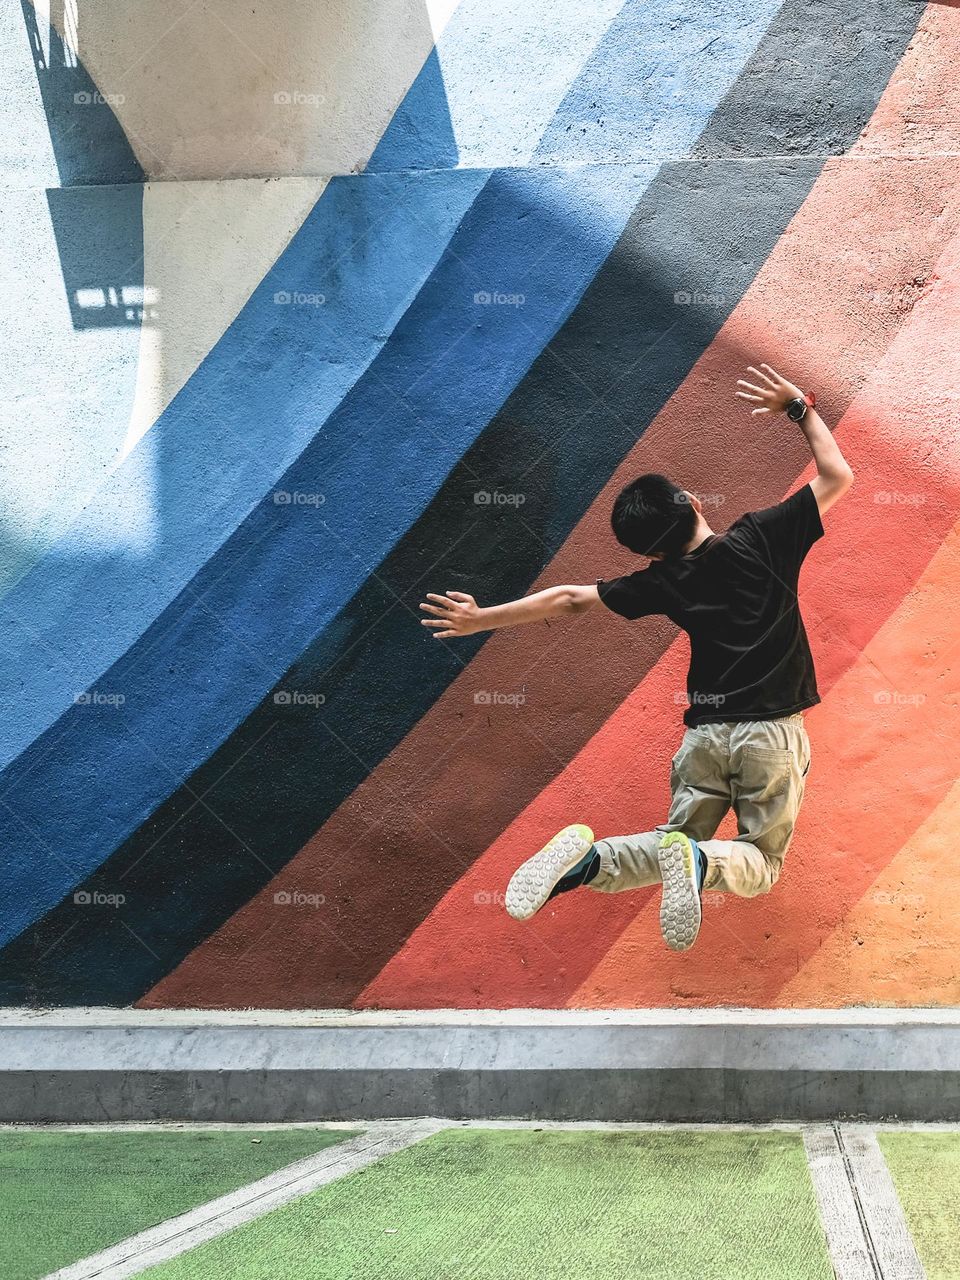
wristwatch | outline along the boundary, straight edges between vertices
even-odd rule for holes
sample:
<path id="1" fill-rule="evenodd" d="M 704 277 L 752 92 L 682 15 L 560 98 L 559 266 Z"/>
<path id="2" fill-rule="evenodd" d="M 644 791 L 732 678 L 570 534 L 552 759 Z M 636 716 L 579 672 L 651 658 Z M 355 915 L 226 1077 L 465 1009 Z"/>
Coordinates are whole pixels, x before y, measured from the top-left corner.
<path id="1" fill-rule="evenodd" d="M 786 406 L 785 412 L 790 419 L 795 422 L 801 422 L 806 414 L 808 408 L 815 408 L 816 398 L 813 392 L 790 400 Z"/>

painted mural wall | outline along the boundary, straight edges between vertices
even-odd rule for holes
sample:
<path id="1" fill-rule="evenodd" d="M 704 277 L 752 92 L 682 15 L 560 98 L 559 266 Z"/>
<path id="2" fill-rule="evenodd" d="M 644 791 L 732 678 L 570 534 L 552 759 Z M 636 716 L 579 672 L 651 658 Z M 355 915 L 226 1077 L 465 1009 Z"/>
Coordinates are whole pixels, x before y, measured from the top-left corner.
<path id="1" fill-rule="evenodd" d="M 0 138 L 2 323 L 0 850 L 0 998 L 7 1004 L 324 1007 L 960 1004 L 958 576 L 960 564 L 960 116 L 960 5 L 876 0 L 854 13 L 838 0 L 725 0 L 707 7 L 631 0 L 388 0 L 266 5 L 26 0 L 0 15 L 7 126 Z M 669 760 L 680 737 L 686 642 L 664 618 L 631 624 L 607 614 L 438 645 L 417 623 L 424 590 L 468 589 L 483 603 L 634 568 L 608 530 L 612 496 L 639 471 L 663 470 L 705 499 L 715 528 L 783 496 L 811 473 L 800 434 L 739 411 L 731 393 L 741 365 L 760 358 L 813 388 L 859 478 L 807 561 L 800 588 L 824 701 L 806 716 L 814 758 L 797 835 L 775 893 L 749 902 L 709 894 L 697 948 L 679 957 L 661 946 L 652 894 L 567 895 L 524 926 L 505 916 L 502 893 L 513 865 L 567 821 L 587 821 L 600 835 L 651 828 L 666 812 Z"/>

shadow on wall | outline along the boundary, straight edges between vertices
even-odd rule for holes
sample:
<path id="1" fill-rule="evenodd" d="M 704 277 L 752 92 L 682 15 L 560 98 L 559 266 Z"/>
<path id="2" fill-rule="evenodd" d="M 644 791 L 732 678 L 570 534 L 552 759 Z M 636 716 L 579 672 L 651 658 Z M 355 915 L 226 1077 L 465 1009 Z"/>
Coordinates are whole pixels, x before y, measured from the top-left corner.
<path id="1" fill-rule="evenodd" d="M 143 188 L 138 183 L 127 186 L 48 188 L 47 200 L 73 328 L 92 329 L 156 324 L 158 315 L 156 294 L 144 287 Z"/>
<path id="2" fill-rule="evenodd" d="M 25 933 L 3 955 L 12 990 L 57 1002 L 126 1002 L 148 990 L 293 856 L 330 812 L 450 683 L 452 656 L 441 646 L 424 646 L 412 595 L 428 574 L 498 595 L 523 591 L 717 333 L 820 172 L 816 156 L 752 168 L 749 189 L 723 165 L 668 164 L 582 301 L 560 264 L 595 269 L 598 206 L 582 199 L 597 171 L 500 169 L 457 226 L 451 250 L 381 318 L 389 340 L 373 361 L 376 305 L 346 288 L 350 271 L 386 289 L 406 252 L 426 261 L 417 241 L 391 240 L 370 208 L 379 189 L 386 219 L 408 199 L 422 225 L 428 195 L 445 207 L 472 177 L 467 173 L 335 179 L 287 252 L 136 453 L 141 476 L 154 450 L 156 534 L 139 556 L 125 541 L 66 539 L 59 554 L 84 563 L 45 565 L 22 594 L 31 621 L 63 623 L 59 654 L 45 655 L 38 702 L 94 654 L 110 704 L 88 699 L 30 724 L 29 746 L 5 778 L 23 825 L 10 837 L 11 867 L 26 868 L 30 884 L 8 888 Z M 407 896 L 383 878 L 393 945 L 401 942 L 428 904 L 416 875 Z M 68 891 L 77 883 L 108 892 L 120 882 L 129 890 L 129 913 L 104 920 L 77 911 Z M 297 690 L 321 688 L 331 670 L 337 677 L 321 717 L 271 697 L 279 677 Z M 324 288 L 328 273 L 348 308 L 277 307 L 274 291 Z M 477 289 L 513 290 L 537 271 L 525 310 L 478 305 Z M 522 510 L 477 512 L 477 484 L 532 497 Z M 683 289 L 711 279 L 723 306 L 677 305 Z M 429 59 L 417 91 L 442 114 L 437 59 Z M 382 962 L 382 954 L 351 955 L 343 982 L 359 983 Z M 123 289 L 122 278 L 97 261 L 79 288 Z M 268 492 L 294 456 L 279 487 L 326 503 L 278 506 Z M 402 169 L 411 157 L 400 140 L 378 148 L 383 169 Z M 556 756 L 522 771 L 524 786 L 553 776 Z M 428 125 L 413 111 L 395 117 L 417 143 Z M 430 890 L 443 892 L 455 871 L 438 856 Z M 552 329 L 576 302 L 576 317 L 559 340 Z M 473 832 L 473 853 L 489 838 L 480 815 Z M 77 219 L 77 239 L 91 235 L 90 212 Z M 199 285 L 184 297 L 201 306 L 209 292 Z M 55 864 L 57 850 L 71 851 L 67 869 Z"/>
<path id="3" fill-rule="evenodd" d="M 113 110 L 119 95 L 103 95 L 80 60 L 78 37 L 78 0 L 52 0 L 47 18 L 43 21 L 30 0 L 20 2 L 61 186 L 47 190 L 48 205 L 74 328 L 138 326 L 143 318 L 143 232 L 141 210 L 143 171 Z"/>
<path id="4" fill-rule="evenodd" d="M 265 93 L 210 103 L 210 88 L 195 87 L 193 124 L 185 139 L 163 107 L 189 90 L 192 30 L 154 49 L 148 78 L 142 74 L 151 30 L 137 38 L 136 16 L 93 0 L 20 0 L 26 46 L 8 34 L 27 79 L 33 71 L 61 185 L 45 190 L 49 224 L 32 210 L 25 257 L 41 252 L 62 274 L 70 326 L 75 334 L 107 330 L 96 347 L 64 330 L 62 303 L 49 289 L 33 298 L 34 327 L 46 333 L 45 356 L 34 371 L 38 392 L 17 402 L 25 408 L 47 395 L 47 418 L 60 416 L 63 463 L 49 491 L 51 468 L 25 467 L 0 516 L 0 594 L 44 554 L 101 561 L 117 551 L 142 563 L 161 542 L 160 523 L 183 518 L 179 491 L 165 509 L 162 483 L 164 438 L 174 435 L 168 451 L 180 455 L 184 433 L 191 435 L 192 468 L 245 467 L 236 439 L 221 443 L 221 456 L 203 458 L 206 389 L 185 400 L 173 424 L 170 403 L 219 345 L 219 366 L 255 393 L 261 370 L 255 348 L 282 346 L 288 319 L 265 307 L 248 317 L 240 343 L 232 329 L 290 237 L 323 184 L 305 185 L 304 134 L 319 127 L 336 136 L 346 126 L 358 169 L 387 132 L 394 109 L 408 91 L 420 101 L 419 129 L 453 161 L 452 132 L 426 5 L 403 6 L 401 30 L 397 31 L 398 0 L 391 0 L 372 18 L 339 3 L 318 13 L 284 2 L 276 24 L 286 27 L 263 52 L 278 64 Z M 292 182 L 286 191 L 273 186 L 259 204 L 250 183 L 146 184 L 154 171 L 174 178 L 175 147 L 213 139 L 206 178 L 232 173 L 246 134 L 273 133 Z M 142 459 L 118 487 L 124 512 L 95 540 L 63 537 L 79 510 L 139 440 Z M 297 346 L 304 395 L 323 402 L 325 373 L 346 354 L 319 322 Z M 311 278 L 293 279 L 294 287 L 322 288 L 339 255 L 351 256 L 347 239 L 325 245 L 332 218 L 319 219 L 312 231 L 319 239 L 300 261 Z M 234 45 L 212 5 L 202 20 L 222 37 L 203 41 L 203 57 L 213 62 L 211 77 L 233 74 Z M 291 64 L 294 83 L 335 85 L 326 116 L 290 99 Z M 287 464 L 307 441 L 291 428 L 286 443 L 280 414 L 275 453 Z M 384 64 L 373 107 L 363 102 L 364 84 Z M 151 113 L 161 136 L 142 143 L 138 129 Z M 373 319 L 365 336 L 362 315 L 347 329 L 370 339 L 382 325 Z M 275 56 L 295 44 L 309 51 L 306 62 Z M 18 422 L 19 437 L 46 439 L 31 430 L 28 411 Z M 373 219 L 343 228 L 363 241 Z M 264 488 L 276 477 L 264 464 Z M 349 263 L 338 267 L 338 287 Z"/>
<path id="5" fill-rule="evenodd" d="M 55 158 L 62 186 L 143 182 L 145 175 L 115 114 L 111 96 L 102 94 L 79 58 L 76 38 L 79 0 L 51 0 L 48 19 L 43 21 L 30 0 L 21 0 L 21 6 Z M 60 32 L 66 32 L 66 42 Z"/>
<path id="6" fill-rule="evenodd" d="M 271 696 L 189 780 L 190 795 L 205 795 L 204 805 L 191 807 L 177 794 L 154 812 L 95 873 L 75 883 L 94 895 L 122 883 L 127 899 L 124 913 L 92 916 L 59 886 L 62 902 L 2 953 L 2 999 L 13 1003 L 127 1003 L 141 996 L 250 897 L 308 841 L 337 801 L 366 775 L 370 743 L 339 749 L 326 724 L 338 721 L 357 690 L 350 671 L 366 667 L 373 733 L 402 730 L 420 696 L 420 681 L 437 697 L 449 680 L 452 655 L 441 646 L 426 646 L 412 604 L 427 557 L 414 555 L 405 565 L 407 608 L 393 609 L 400 654 L 374 672 L 364 658 L 392 602 L 371 600 L 363 613 L 344 616 L 289 671 L 289 687 L 326 690 L 322 716 L 308 705 L 278 708 Z M 159 672 L 176 663 L 198 680 L 204 653 L 215 652 L 232 685 L 250 691 L 264 675 L 251 664 L 251 652 L 283 661 L 279 644 L 256 609 L 245 620 L 229 611 L 243 608 L 241 572 L 255 578 L 280 613 L 291 605 L 270 583 L 270 556 L 290 565 L 282 523 L 292 513 L 266 506 L 233 551 L 234 567 L 213 563 L 190 587 L 203 602 L 181 625 L 164 618 L 143 639 Z M 123 691 L 123 707 L 77 707 L 23 756 L 6 780 L 21 800 L 17 773 L 29 780 L 55 734 L 61 807 L 44 834 L 48 847 L 78 850 L 86 841 L 94 863 L 114 839 L 84 807 L 91 761 L 110 759 L 118 725 L 138 717 L 131 734 L 171 761 L 171 717 L 161 698 L 152 698 L 135 650 L 103 680 L 103 687 Z M 544 419 L 541 436 L 514 419 L 488 442 L 490 467 L 513 465 L 521 472 L 540 458 L 547 466 L 542 484 L 553 500 L 562 501 L 568 522 L 577 517 L 631 443 L 615 406 L 599 414 L 581 466 L 574 440 L 565 442 L 568 462 L 581 484 L 556 487 L 562 470 L 542 455 L 556 433 Z M 469 568 L 504 587 L 504 576 L 517 576 L 521 591 L 547 550 L 524 529 L 487 521 Z M 677 345 L 654 381 L 667 395 L 716 332 L 716 320 L 705 309 L 683 308 L 682 330 L 674 328 Z M 644 321 L 672 308 L 673 280 L 663 282 L 656 263 L 618 261 L 622 289 Z M 165 781 L 163 771 L 135 770 L 132 747 L 121 742 L 113 758 L 125 777 L 123 803 Z M 370 950 L 353 939 L 348 981 L 361 986 L 383 962 L 382 946 L 398 945 L 386 928 Z M 297 548 L 307 564 L 331 565 L 336 545 L 323 541 L 318 520 L 298 519 Z M 445 531 L 448 546 L 474 518 L 473 480 L 461 474 Z M 318 602 L 303 599 L 291 617 L 272 620 L 285 637 L 308 633 Z M 621 391 L 624 405 L 658 397 L 648 369 L 637 369 Z M 211 708 L 180 703 L 175 732 L 196 739 Z M 18 831 L 21 856 L 54 879 L 45 850 Z M 412 875 L 421 902 L 394 902 L 395 914 L 405 919 L 422 905 L 423 880 Z M 203 633 L 207 608 L 230 624 L 226 634 Z M 437 879 L 455 874 L 458 866 L 440 855 L 430 861 Z M 555 540 L 568 531 L 538 520 L 536 531 Z M 311 459 L 320 477 L 328 474 L 319 445 Z M 556 766 L 555 756 L 532 782 L 542 785 Z M 730 368 L 745 359 L 738 346 L 730 345 Z M 396 669 L 417 671 L 416 679 L 397 681 Z M 454 571 L 464 555 L 461 546 L 448 561 Z M 93 741 L 94 721 L 101 720 L 103 738 Z M 216 814 L 230 813 L 229 830 Z M 483 850 L 486 832 L 470 852 Z M 332 589 L 321 581 L 319 598 Z M 325 682 L 336 665 L 336 682 Z"/>

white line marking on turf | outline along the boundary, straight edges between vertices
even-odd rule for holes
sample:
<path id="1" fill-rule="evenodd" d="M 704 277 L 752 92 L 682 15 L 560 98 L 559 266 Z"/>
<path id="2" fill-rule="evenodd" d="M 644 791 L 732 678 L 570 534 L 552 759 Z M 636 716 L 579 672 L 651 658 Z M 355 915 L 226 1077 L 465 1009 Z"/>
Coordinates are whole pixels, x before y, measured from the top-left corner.
<path id="1" fill-rule="evenodd" d="M 382 1122 L 371 1126 L 363 1134 L 284 1167 L 267 1176 L 176 1217 L 170 1219 L 51 1274 L 47 1280 L 124 1280 L 212 1239 L 339 1178 L 355 1172 L 449 1126 L 447 1121 Z"/>
<path id="2" fill-rule="evenodd" d="M 876 1258 L 880 1275 L 886 1280 L 926 1280 L 924 1269 L 917 1253 L 890 1173 L 874 1132 L 867 1129 L 848 1129 L 837 1125 L 838 1141 L 845 1155 L 852 1182 L 862 1208 L 866 1232 Z"/>
<path id="3" fill-rule="evenodd" d="M 863 1226 L 835 1129 L 828 1126 L 804 1126 L 802 1132 L 808 1163 L 836 1280 L 877 1280 L 877 1271 L 864 1234 Z"/>

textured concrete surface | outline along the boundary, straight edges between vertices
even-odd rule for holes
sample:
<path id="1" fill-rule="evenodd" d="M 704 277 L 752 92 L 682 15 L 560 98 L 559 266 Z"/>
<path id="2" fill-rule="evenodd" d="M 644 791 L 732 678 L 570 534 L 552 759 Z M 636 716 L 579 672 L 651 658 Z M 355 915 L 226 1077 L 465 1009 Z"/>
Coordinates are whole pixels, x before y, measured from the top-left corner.
<path id="1" fill-rule="evenodd" d="M 434 38 L 427 7 L 396 0 L 361 7 L 337 1 L 319 11 L 290 0 L 258 10 L 249 6 L 240 12 L 226 0 L 199 7 L 183 3 L 164 5 L 138 0 L 119 11 L 108 5 L 78 3 L 74 14 L 64 5 L 35 0 L 36 42 L 46 55 L 39 90 L 54 98 L 63 71 L 55 41 L 64 37 L 78 49 L 87 72 L 130 143 L 148 177 L 168 180 L 340 173 L 364 166 L 397 106 L 429 54 Z M 13 30 L 10 39 L 26 50 L 26 41 Z M 20 83 L 29 90 L 31 74 Z"/>
<path id="2" fill-rule="evenodd" d="M 821 1276 L 844 1280 L 925 1280 L 951 1274 L 952 1190 L 960 1132 L 957 1126 L 778 1125 L 774 1126 L 487 1122 L 459 1124 L 434 1120 L 381 1122 L 356 1135 L 298 1127 L 93 1126 L 34 1130 L 0 1128 L 0 1148 L 30 1174 L 46 1167 L 49 1179 L 27 1179 L 26 1222 L 43 1217 L 42 1230 L 0 1243 L 5 1278 L 29 1280 L 47 1263 L 50 1240 L 65 1253 L 89 1239 L 76 1227 L 95 1206 L 102 1235 L 112 1235 L 129 1225 L 130 1185 L 146 1169 L 150 1208 L 163 1203 L 153 1194 L 176 1176 L 167 1155 L 179 1146 L 188 1156 L 185 1172 L 212 1171 L 218 1154 L 245 1141 L 262 1162 L 277 1155 L 284 1136 L 323 1141 L 323 1149 L 69 1263 L 54 1273 L 61 1280 L 128 1280 L 135 1275 L 209 1276 L 310 1274 L 435 1275 L 449 1271 L 473 1277 L 524 1274 L 532 1256 L 548 1276 L 594 1275 L 603 1280 L 633 1276 Z M 19 1218 L 24 1191 L 10 1187 L 0 1207 Z M 932 1197 L 922 1178 L 935 1177 L 943 1194 Z M 120 1155 L 104 1177 L 104 1152 Z M 915 1247 L 922 1241 L 927 1271 Z"/>
<path id="3" fill-rule="evenodd" d="M 332 1147 L 296 1161 L 222 1196 L 120 1241 L 117 1245 L 87 1256 L 56 1273 L 57 1280 L 123 1280 L 199 1246 L 334 1181 L 363 1168 L 445 1127 L 437 1121 L 406 1121 L 371 1126 L 357 1136 L 335 1143 Z"/>

